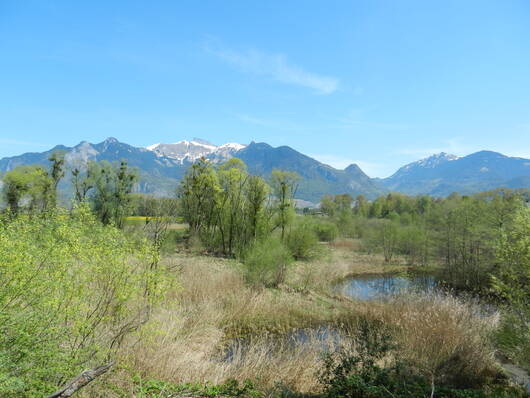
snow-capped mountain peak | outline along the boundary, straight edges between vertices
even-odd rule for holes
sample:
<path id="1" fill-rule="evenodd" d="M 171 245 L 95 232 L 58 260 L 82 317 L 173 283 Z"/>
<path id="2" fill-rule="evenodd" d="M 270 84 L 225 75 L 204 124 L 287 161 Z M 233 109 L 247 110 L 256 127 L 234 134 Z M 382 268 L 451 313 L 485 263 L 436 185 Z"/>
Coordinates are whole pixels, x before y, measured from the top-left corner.
<path id="1" fill-rule="evenodd" d="M 456 160 L 460 158 L 459 156 L 445 153 L 446 152 L 440 152 L 442 153 L 432 155 L 414 162 L 406 165 L 400 169 L 404 171 L 418 168 L 433 168 L 444 162 Z"/>
<path id="2" fill-rule="evenodd" d="M 155 144 L 154 144 L 146 147 L 146 149 L 150 151 L 153 151 L 161 144 L 159 143 Z"/>
<path id="3" fill-rule="evenodd" d="M 442 153 L 432 155 L 409 165 L 415 165 L 427 168 L 433 168 L 442 163 L 447 161 L 451 161 L 459 159 L 459 156 L 445 153 L 446 152 L 440 152 Z"/>
<path id="4" fill-rule="evenodd" d="M 198 138 L 194 138 L 191 140 L 183 140 L 173 143 L 168 144 L 160 143 L 146 147 L 147 150 L 155 152 L 157 156 L 170 158 L 178 161 L 181 163 L 189 162 L 191 163 L 202 157 L 206 157 L 215 162 L 224 161 L 234 156 L 234 153 L 246 147 L 245 146 L 237 143 L 228 143 L 218 146 Z"/>
<path id="5" fill-rule="evenodd" d="M 237 143 L 227 143 L 218 147 L 218 149 L 232 149 L 236 151 L 238 151 L 246 147 L 247 146 Z"/>

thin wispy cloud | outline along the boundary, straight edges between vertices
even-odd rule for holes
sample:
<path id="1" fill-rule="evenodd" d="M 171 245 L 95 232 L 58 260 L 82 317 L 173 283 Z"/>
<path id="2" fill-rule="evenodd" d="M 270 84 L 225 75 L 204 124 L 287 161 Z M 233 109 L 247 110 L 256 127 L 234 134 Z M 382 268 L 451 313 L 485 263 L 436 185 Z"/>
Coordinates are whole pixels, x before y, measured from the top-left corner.
<path id="1" fill-rule="evenodd" d="M 244 72 L 267 77 L 283 83 L 309 88 L 320 94 L 330 94 L 336 91 L 340 81 L 334 77 L 322 75 L 306 71 L 301 67 L 289 62 L 286 56 L 281 54 L 271 54 L 253 49 L 242 51 L 237 51 L 228 48 L 210 45 L 205 46 L 207 51 L 233 66 Z"/>

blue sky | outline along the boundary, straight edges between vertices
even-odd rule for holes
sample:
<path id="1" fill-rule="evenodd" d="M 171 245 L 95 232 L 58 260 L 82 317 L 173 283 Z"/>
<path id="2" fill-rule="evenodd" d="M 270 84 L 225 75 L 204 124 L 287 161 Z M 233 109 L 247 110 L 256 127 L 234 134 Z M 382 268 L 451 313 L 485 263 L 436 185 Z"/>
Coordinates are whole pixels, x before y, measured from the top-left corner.
<path id="1" fill-rule="evenodd" d="M 355 161 L 371 176 L 388 176 L 403 164 L 442 151 L 463 155 L 484 149 L 530 158 L 530 2 L 525 0 L 391 1 L 292 1 L 35 1 L 1 0 L 0 5 L 0 157 L 47 149 L 56 144 L 74 145 L 83 140 L 99 142 L 111 135 L 136 147 L 198 137 L 217 143 L 263 141 L 275 146 L 286 145 L 341 168 Z"/>

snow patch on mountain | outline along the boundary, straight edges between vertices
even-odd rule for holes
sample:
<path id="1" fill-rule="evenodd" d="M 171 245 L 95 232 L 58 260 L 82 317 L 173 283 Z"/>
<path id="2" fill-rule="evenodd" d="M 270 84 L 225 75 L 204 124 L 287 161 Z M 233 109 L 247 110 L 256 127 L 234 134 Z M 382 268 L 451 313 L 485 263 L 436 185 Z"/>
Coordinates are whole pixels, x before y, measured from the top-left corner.
<path id="1" fill-rule="evenodd" d="M 221 162 L 233 157 L 236 152 L 247 146 L 237 143 L 228 143 L 218 146 L 201 139 L 195 138 L 192 140 L 183 140 L 173 143 L 168 144 L 160 143 L 148 146 L 146 149 L 153 152 L 158 156 L 174 159 L 181 163 L 192 163 L 202 157 L 205 157 L 215 162 Z"/>
<path id="2" fill-rule="evenodd" d="M 147 148 L 144 148 L 150 151 L 153 151 L 161 144 L 159 143 L 155 144 L 145 147 Z"/>
<path id="3" fill-rule="evenodd" d="M 407 165 L 402 168 L 404 170 L 409 170 L 413 168 L 419 167 L 428 168 L 435 168 L 440 164 L 449 161 L 453 161 L 459 159 L 460 157 L 456 155 L 450 154 L 444 153 L 446 152 L 441 152 L 441 153 L 430 156 Z"/>

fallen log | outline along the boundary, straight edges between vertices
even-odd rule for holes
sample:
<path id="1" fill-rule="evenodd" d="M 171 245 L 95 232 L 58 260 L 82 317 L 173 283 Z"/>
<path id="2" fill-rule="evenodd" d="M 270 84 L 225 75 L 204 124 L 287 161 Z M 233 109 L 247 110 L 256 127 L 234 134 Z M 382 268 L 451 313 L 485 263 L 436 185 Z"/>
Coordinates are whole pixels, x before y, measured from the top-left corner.
<path id="1" fill-rule="evenodd" d="M 113 364 L 112 361 L 111 363 L 90 369 L 83 372 L 71 381 L 64 387 L 46 398 L 66 398 L 72 396 L 74 393 L 88 384 L 96 378 L 107 372 Z"/>

